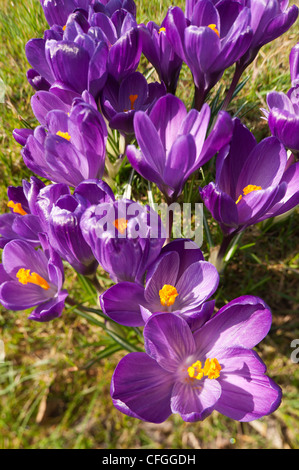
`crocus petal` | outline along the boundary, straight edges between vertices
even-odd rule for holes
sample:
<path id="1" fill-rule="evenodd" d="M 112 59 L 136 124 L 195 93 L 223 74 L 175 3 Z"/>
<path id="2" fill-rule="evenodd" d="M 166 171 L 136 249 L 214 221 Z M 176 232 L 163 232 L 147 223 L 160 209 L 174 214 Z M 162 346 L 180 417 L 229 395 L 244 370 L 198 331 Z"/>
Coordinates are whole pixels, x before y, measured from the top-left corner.
<path id="1" fill-rule="evenodd" d="M 46 291 L 39 286 L 33 284 L 23 285 L 16 281 L 9 281 L 3 283 L 0 287 L 0 299 L 3 306 L 8 309 L 15 310 L 24 310 L 30 308 L 43 302 L 48 298 Z"/>
<path id="2" fill-rule="evenodd" d="M 128 326 L 143 326 L 144 322 L 141 316 L 139 305 L 142 304 L 147 305 L 144 296 L 144 288 L 140 285 L 129 282 L 121 282 L 111 287 L 102 294 L 101 293 L 100 300 L 102 309 L 105 314 L 114 321 L 120 324 Z"/>
<path id="3" fill-rule="evenodd" d="M 173 372 L 177 371 L 178 366 L 184 363 L 186 357 L 192 355 L 195 351 L 195 343 L 190 329 L 186 321 L 174 313 L 162 313 L 160 314 L 152 315 L 147 322 L 144 328 L 145 349 L 148 355 L 157 361 L 158 364 L 169 372 Z"/>
<path id="4" fill-rule="evenodd" d="M 279 406 L 281 399 L 281 389 L 276 383 L 264 374 L 266 368 L 258 356 L 254 351 L 239 348 L 227 350 L 223 356 L 219 356 L 220 363 L 224 365 L 219 378 L 219 382 L 221 385 L 222 393 L 220 398 L 216 405 L 216 410 L 232 419 L 240 421 L 251 421 L 271 413 Z"/>
<path id="5" fill-rule="evenodd" d="M 42 250 L 36 250 L 26 242 L 21 240 L 13 240 L 5 246 L 2 256 L 3 265 L 7 273 L 14 279 L 17 272 L 20 268 L 30 269 L 32 272 L 36 272 L 42 277 L 46 279 L 48 278 L 47 265 L 48 260 Z M 20 286 L 17 282 L 16 284 Z M 41 289 L 38 285 L 39 289 Z"/>
<path id="6" fill-rule="evenodd" d="M 30 314 L 28 318 L 29 319 L 39 322 L 46 322 L 54 319 L 60 317 L 65 306 L 65 300 L 69 293 L 65 290 L 59 293 L 58 296 L 48 301 L 41 304 L 34 309 Z"/>
<path id="7" fill-rule="evenodd" d="M 115 406 L 126 414 L 134 413 L 132 415 L 143 420 L 156 423 L 160 423 L 166 420 L 171 414 L 170 400 L 173 383 L 173 378 L 171 374 L 160 367 L 154 360 L 144 353 L 130 353 L 119 362 L 113 374 L 111 385 L 111 395 Z"/>
<path id="8" fill-rule="evenodd" d="M 179 413 L 185 422 L 192 422 L 205 419 L 213 410 L 221 395 L 221 387 L 218 381 L 206 379 L 196 387 L 194 387 L 188 383 L 187 384 L 179 382 L 175 383 L 172 393 L 171 402 L 171 408 L 173 413 Z"/>
<path id="9" fill-rule="evenodd" d="M 210 355 L 215 358 L 221 349 L 233 347 L 252 348 L 264 338 L 270 329 L 272 319 L 270 309 L 260 298 L 251 296 L 242 296 L 230 302 L 225 306 L 221 308 L 213 318 L 206 323 L 195 333 L 194 338 L 198 349 L 202 355 Z"/>
<path id="10" fill-rule="evenodd" d="M 31 106 L 35 116 L 42 126 L 46 126 L 46 120 L 45 118 L 48 112 L 54 109 L 59 109 L 67 113 L 69 110 L 69 106 L 64 103 L 60 98 L 56 96 L 52 93 L 45 91 L 40 91 L 35 93 L 31 99 Z"/>

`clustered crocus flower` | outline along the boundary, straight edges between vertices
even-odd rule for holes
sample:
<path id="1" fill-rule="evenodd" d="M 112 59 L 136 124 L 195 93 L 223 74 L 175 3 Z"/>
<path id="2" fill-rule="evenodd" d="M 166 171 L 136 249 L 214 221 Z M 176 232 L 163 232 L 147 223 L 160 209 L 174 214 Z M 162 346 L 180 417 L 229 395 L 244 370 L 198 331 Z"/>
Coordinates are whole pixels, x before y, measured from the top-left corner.
<path id="1" fill-rule="evenodd" d="M 271 326 L 271 310 L 261 298 L 245 295 L 230 301 L 219 309 L 216 294 L 220 278 L 216 267 L 205 259 L 200 247 L 189 238 L 171 239 L 171 230 L 166 231 L 158 212 L 140 195 L 140 203 L 126 194 L 115 194 L 123 182 L 121 176 L 114 180 L 110 174 L 109 146 L 116 131 L 124 137 L 126 150 L 118 159 L 124 173 L 130 166 L 131 182 L 136 171 L 141 188 L 144 180 L 155 184 L 169 206 L 180 198 L 190 177 L 208 164 L 211 173 L 215 165 L 215 182 L 208 180 L 199 189 L 200 196 L 215 221 L 219 223 L 226 241 L 253 224 L 288 211 L 299 203 L 298 179 L 299 166 L 294 157 L 298 151 L 298 109 L 299 65 L 298 43 L 290 53 L 290 70 L 292 86 L 287 95 L 274 91 L 267 96 L 269 111 L 264 111 L 273 135 L 258 142 L 238 118 L 232 118 L 226 110 L 241 75 L 263 45 L 287 31 L 297 18 L 298 8 L 280 0 L 186 0 L 185 11 L 174 5 L 169 8 L 160 25 L 153 21 L 138 24 L 134 0 L 40 0 L 49 27 L 41 38 L 30 39 L 24 48 L 30 67 L 26 77 L 35 91 L 31 99 L 31 107 L 38 124 L 35 128 L 14 129 L 13 136 L 20 145 L 24 163 L 35 175 L 21 185 L 8 187 L 7 213 L 0 215 L 0 246 L 3 250 L 0 268 L 0 302 L 5 308 L 17 311 L 30 309 L 29 319 L 39 322 L 54 320 L 62 315 L 66 303 L 78 305 L 65 287 L 65 269 L 72 269 L 98 287 L 96 275 L 99 269 L 106 271 L 109 288 L 100 290 L 98 300 L 107 324 L 117 323 L 138 332 L 144 343 L 144 352 L 131 352 L 121 359 L 114 372 L 111 383 L 111 397 L 116 408 L 131 417 L 159 424 L 175 412 L 188 422 L 203 420 L 215 410 L 232 419 L 248 422 L 272 413 L 280 404 L 282 392 L 279 386 L 266 375 L 266 366 L 253 349 L 267 334 Z M 226 69 L 234 64 L 237 70 L 219 113 L 207 101 L 208 94 L 221 78 Z M 191 110 L 176 94 L 183 62 L 189 67 L 196 88 Z M 155 77 L 149 80 L 141 70 L 141 58 L 146 61 Z M 286 148 L 294 153 L 289 157 Z"/>
<path id="2" fill-rule="evenodd" d="M 286 94 L 282 92 L 274 91 L 267 94 L 267 100 L 268 110 L 264 109 L 262 110 L 267 120 L 272 135 L 278 138 L 286 148 L 290 150 L 295 156 L 299 156 L 299 64 L 299 42 L 291 50 L 289 59 L 290 63 L 290 74 L 292 86 Z"/>

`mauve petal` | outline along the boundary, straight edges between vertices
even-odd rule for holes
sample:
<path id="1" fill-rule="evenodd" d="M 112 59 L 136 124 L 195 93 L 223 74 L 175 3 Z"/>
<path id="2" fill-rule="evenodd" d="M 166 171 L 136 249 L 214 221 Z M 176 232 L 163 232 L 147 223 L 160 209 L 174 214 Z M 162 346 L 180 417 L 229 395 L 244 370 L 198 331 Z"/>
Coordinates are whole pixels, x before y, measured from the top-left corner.
<path id="1" fill-rule="evenodd" d="M 118 98 L 119 106 L 119 110 L 124 111 L 131 110 L 131 102 L 129 98 L 132 95 L 136 95 L 137 97 L 133 105 L 133 109 L 137 110 L 142 106 L 146 99 L 148 92 L 148 86 L 147 81 L 143 75 L 139 72 L 134 72 L 124 79 L 121 83 L 119 89 L 119 100 Z"/>
<path id="2" fill-rule="evenodd" d="M 18 270 L 21 268 L 29 269 L 33 272 L 38 273 L 42 278 L 48 279 L 48 275 L 47 266 L 48 261 L 45 255 L 42 250 L 35 250 L 31 245 L 24 241 L 20 240 L 13 240 L 5 246 L 3 251 L 2 256 L 3 265 L 7 273 L 14 279 Z"/>
<path id="3" fill-rule="evenodd" d="M 46 117 L 46 126 L 49 132 L 49 134 L 53 134 L 55 135 L 59 132 L 68 132 L 68 124 L 69 118 L 67 113 L 63 111 L 59 110 L 52 110 L 50 111 L 49 111 Z"/>
<path id="4" fill-rule="evenodd" d="M 175 252 L 169 252 L 160 257 L 155 264 L 155 270 L 147 274 L 147 278 L 144 296 L 148 304 L 151 305 L 151 311 L 158 311 L 163 309 L 163 308 L 160 302 L 159 294 L 159 290 L 163 288 L 164 285 L 170 285 L 175 286 L 177 281 L 177 277 L 179 268 L 179 255 Z"/>
<path id="5" fill-rule="evenodd" d="M 25 47 L 25 51 L 27 59 L 30 64 L 47 82 L 52 83 L 55 79 L 54 75 L 46 59 L 45 51 L 45 47 L 46 41 L 40 38 L 35 38 L 28 41 Z"/>
<path id="6" fill-rule="evenodd" d="M 23 146 L 25 145 L 27 140 L 30 135 L 33 135 L 33 131 L 32 129 L 24 128 L 22 129 L 14 129 L 13 132 L 13 136 L 16 141 L 21 145 Z"/>
<path id="7" fill-rule="evenodd" d="M 193 135 L 196 145 L 196 157 L 200 157 L 199 156 L 202 150 L 205 139 L 211 113 L 209 105 L 205 103 L 202 108 L 200 112 L 192 108 L 183 121 L 180 129 L 179 134 L 185 135 L 189 134 Z"/>
<path id="8" fill-rule="evenodd" d="M 184 313 L 185 313 L 199 305 L 213 295 L 218 286 L 219 280 L 219 275 L 216 268 L 210 263 L 201 260 L 200 262 L 190 265 L 182 275 L 176 284 L 176 288 L 179 294 L 176 300 L 177 302 L 176 309 Z"/>
<path id="9" fill-rule="evenodd" d="M 299 78 L 299 41 L 291 50 L 289 58 L 290 68 L 290 74 L 292 82 L 295 80 Z"/>
<path id="10" fill-rule="evenodd" d="M 268 121 L 269 127 L 273 136 L 277 137 L 282 143 L 287 148 L 295 151 L 299 151 L 299 117 L 294 110 L 292 114 L 288 111 L 282 110 L 277 108 L 273 108 L 269 114 Z"/>
<path id="11" fill-rule="evenodd" d="M 215 357 L 224 349 L 233 347 L 252 348 L 264 338 L 270 329 L 272 319 L 270 309 L 260 298 L 252 296 L 242 296 L 230 302 L 219 310 L 216 315 L 194 334 L 194 340 L 201 355 L 206 355 L 210 357 Z"/>
<path id="12" fill-rule="evenodd" d="M 240 173 L 237 185 L 236 192 L 238 194 L 242 194 L 243 189 L 248 185 L 255 185 L 260 186 L 264 189 L 279 184 L 283 174 L 287 161 L 287 154 L 285 149 L 281 143 L 274 137 L 269 137 L 264 139 L 259 143 L 255 147 L 251 152 Z"/>
<path id="13" fill-rule="evenodd" d="M 153 168 L 153 170 L 162 175 L 164 171 L 166 157 L 164 147 L 159 135 L 152 120 L 142 111 L 135 112 L 134 121 L 134 128 L 137 141 L 143 155 L 148 164 Z M 162 99 L 162 97 L 158 102 Z M 153 113 L 154 107 L 152 111 Z"/>
<path id="14" fill-rule="evenodd" d="M 163 177 L 164 183 L 168 186 L 174 189 L 176 194 L 180 193 L 189 173 L 189 169 L 193 167 L 196 157 L 196 146 L 195 141 L 192 135 L 188 134 L 189 135 L 182 135 L 177 137 L 169 151 L 166 158 L 166 162 Z"/>
<path id="15" fill-rule="evenodd" d="M 39 218 L 34 215 L 28 214 L 23 216 L 15 218 L 13 225 L 13 229 L 17 235 L 21 238 L 25 239 L 30 242 L 32 242 L 39 245 L 38 233 L 43 231 L 43 226 L 42 228 Z"/>
<path id="16" fill-rule="evenodd" d="M 71 87 L 75 92 L 82 93 L 87 87 L 87 79 L 89 63 L 90 58 L 88 53 L 86 50 L 74 43 L 69 41 L 57 41 L 51 40 L 46 42 L 46 56 L 51 65 L 55 79 Z"/>
<path id="17" fill-rule="evenodd" d="M 92 205 L 94 204 L 96 205 L 102 203 L 109 202 L 113 202 L 115 199 L 114 194 L 112 190 L 107 183 L 102 180 L 94 179 L 85 180 L 76 187 L 74 194 L 77 194 L 83 197 Z"/>
<path id="18" fill-rule="evenodd" d="M 164 26 L 166 30 L 166 36 L 172 45 L 177 55 L 183 60 L 185 60 L 184 35 L 185 29 L 187 26 L 187 21 L 184 15 L 184 13 L 180 8 L 175 6 L 171 6 L 168 10 L 164 22 Z"/>
<path id="19" fill-rule="evenodd" d="M 48 301 L 43 303 L 37 307 L 32 311 L 27 318 L 38 322 L 46 322 L 54 319 L 60 317 L 65 306 L 65 299 L 68 295 L 68 292 L 64 290 L 59 293 L 58 296 Z"/>
<path id="20" fill-rule="evenodd" d="M 35 116 L 42 126 L 46 126 L 46 116 L 49 111 L 56 109 L 58 109 L 67 113 L 69 110 L 69 106 L 64 103 L 61 99 L 50 92 L 44 91 L 40 91 L 35 93 L 31 99 L 31 106 Z"/>
<path id="21" fill-rule="evenodd" d="M 224 366 L 220 373 L 219 382 L 221 384 L 222 392 L 221 396 L 216 406 L 216 410 L 232 419 L 240 421 L 249 421 L 260 418 L 273 412 L 279 406 L 281 399 L 281 389 L 276 383 L 264 374 L 266 368 L 254 350 L 239 349 L 228 349 L 222 356 L 219 361 Z"/>
<path id="22" fill-rule="evenodd" d="M 188 113 L 183 102 L 178 98 L 171 94 L 167 94 L 158 100 L 153 107 L 150 113 L 150 119 L 153 123 L 166 154 L 167 155 L 180 132 L 182 122 Z"/>
<path id="23" fill-rule="evenodd" d="M 113 23 L 109 17 L 105 14 L 100 12 L 93 14 L 91 22 L 91 26 L 95 26 L 99 27 L 104 34 L 108 42 L 111 45 L 115 43 L 117 39 L 117 34 L 116 29 Z"/>
<path id="24" fill-rule="evenodd" d="M 114 43 L 109 52 L 108 65 L 108 71 L 115 79 L 119 81 L 123 79 L 132 72 L 136 70 L 138 66 L 141 54 L 141 50 L 142 46 L 139 36 L 139 32 L 137 28 L 131 28 L 127 33 L 122 36 Z"/>
<path id="25" fill-rule="evenodd" d="M 111 287 L 102 294 L 101 293 L 100 300 L 102 309 L 105 314 L 114 321 L 120 324 L 128 326 L 143 326 L 144 322 L 141 316 L 139 305 L 143 304 L 147 305 L 144 296 L 144 288 L 140 285 L 129 282 L 121 282 Z"/>
<path id="26" fill-rule="evenodd" d="M 2 263 L 0 265 L 0 285 L 7 281 L 11 281 L 12 280 L 11 276 L 9 276 L 6 272 Z"/>
<path id="27" fill-rule="evenodd" d="M 145 349 L 148 355 L 157 361 L 158 364 L 169 372 L 176 372 L 179 366 L 184 363 L 186 357 L 191 356 L 195 351 L 195 343 L 190 329 L 187 322 L 177 315 L 173 313 L 159 313 L 161 314 L 152 315 L 147 322 L 144 328 Z"/>
<path id="28" fill-rule="evenodd" d="M 211 24 L 215 24 L 217 29 L 220 30 L 220 19 L 219 14 L 217 10 L 211 1 L 207 0 L 198 0 L 195 4 L 193 10 L 191 20 L 192 25 L 199 26 L 197 27 L 203 26 L 207 26 Z"/>
<path id="29" fill-rule="evenodd" d="M 130 353 L 119 362 L 113 374 L 111 385 L 111 395 L 115 406 L 126 414 L 132 414 L 142 420 L 156 423 L 160 423 L 166 420 L 171 414 L 170 403 L 171 392 L 173 387 L 173 379 L 172 374 L 161 368 L 154 360 L 144 353 Z"/>
<path id="30" fill-rule="evenodd" d="M 173 388 L 171 399 L 171 408 L 173 413 L 179 413 L 184 421 L 191 422 L 202 420 L 206 418 L 215 408 L 215 406 L 221 395 L 221 387 L 218 381 L 206 379 L 200 383 L 195 387 L 187 383 L 176 382 Z"/>
<path id="31" fill-rule="evenodd" d="M 299 202 L 299 187 L 298 183 L 299 179 L 299 162 L 296 162 L 289 167 L 285 172 L 282 178 L 281 183 L 286 183 L 287 187 L 286 191 L 283 197 L 267 211 L 268 212 L 257 221 L 262 220 L 267 217 L 273 217 L 284 213 L 294 208 Z"/>
<path id="32" fill-rule="evenodd" d="M 89 64 L 88 79 L 88 89 L 91 94 L 96 98 L 105 85 L 107 78 L 108 74 L 107 70 L 108 54 L 109 53 L 107 44 L 105 42 L 101 41 L 97 46 L 92 56 Z"/>
<path id="33" fill-rule="evenodd" d="M 287 111 L 292 114 L 294 114 L 294 109 L 293 105 L 291 101 L 285 93 L 273 91 L 267 94 L 267 104 L 271 112 L 273 108 L 278 108 L 279 110 L 283 110 Z"/>
<path id="34" fill-rule="evenodd" d="M 43 77 L 36 71 L 34 69 L 30 69 L 26 72 L 26 76 L 29 83 L 33 88 L 36 91 L 44 90 L 47 91 L 50 89 L 51 84 Z"/>
<path id="35" fill-rule="evenodd" d="M 8 309 L 13 310 L 24 310 L 30 308 L 39 304 L 45 301 L 48 297 L 45 290 L 41 287 L 37 285 L 33 284 L 24 285 L 16 281 L 9 281 L 3 283 L 0 287 L 0 300 L 3 306 Z"/>
<path id="36" fill-rule="evenodd" d="M 150 160 L 148 161 L 144 156 L 144 154 L 133 145 L 129 145 L 126 150 L 127 157 L 130 163 L 135 170 L 142 176 L 146 179 L 155 183 L 159 186 L 163 185 L 163 181 L 161 178 L 161 172 L 155 167 L 154 163 Z M 163 159 L 165 162 L 165 155 L 163 155 Z"/>

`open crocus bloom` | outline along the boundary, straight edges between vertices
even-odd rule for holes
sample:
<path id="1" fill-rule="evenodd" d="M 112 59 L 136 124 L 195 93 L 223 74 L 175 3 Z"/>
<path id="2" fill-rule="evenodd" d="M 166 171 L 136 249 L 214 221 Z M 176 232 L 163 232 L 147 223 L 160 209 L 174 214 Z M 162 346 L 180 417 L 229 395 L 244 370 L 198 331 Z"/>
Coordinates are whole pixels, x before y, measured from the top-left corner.
<path id="1" fill-rule="evenodd" d="M 203 323 L 212 315 L 214 307 L 214 301 L 206 302 L 218 288 L 219 276 L 216 269 L 212 264 L 205 262 L 201 251 L 194 242 L 183 239 L 179 239 L 168 244 L 162 249 L 158 259 L 148 268 L 145 287 L 134 283 L 122 282 L 116 284 L 103 293 L 100 298 L 102 309 L 105 314 L 118 323 L 129 326 L 142 326 L 152 314 L 158 312 L 174 312 L 184 317 L 193 329 Z M 192 242 L 192 247 L 184 247 Z"/>
<path id="2" fill-rule="evenodd" d="M 267 218 L 276 216 L 288 211 L 297 205 L 299 201 L 299 192 L 298 188 L 299 176 L 299 166 L 298 162 L 290 165 L 285 148 L 275 137 L 270 137 L 263 140 L 258 144 L 251 133 L 238 119 L 234 119 L 234 132 L 229 148 L 218 154 L 216 161 L 216 181 L 200 189 L 200 193 L 205 205 L 212 214 L 213 218 L 219 222 L 222 230 L 226 235 L 244 230 L 248 226 L 254 224 Z"/>
<path id="3" fill-rule="evenodd" d="M 125 414 L 146 421 L 157 423 L 163 422 L 173 413 L 179 413 L 183 420 L 190 422 L 202 420 L 216 410 L 229 418 L 241 421 L 250 421 L 271 413 L 280 405 L 281 391 L 277 384 L 265 374 L 266 366 L 252 348 L 262 340 L 268 332 L 271 324 L 271 314 L 267 306 L 260 298 L 244 296 L 230 302 L 193 334 L 186 321 L 175 313 L 164 313 L 151 316 L 144 327 L 145 352 L 130 353 L 120 361 L 113 375 L 111 385 L 111 393 L 114 405 Z"/>
<path id="4" fill-rule="evenodd" d="M 42 249 L 35 250 L 30 244 L 22 240 L 14 240 L 8 243 L 3 250 L 2 259 L 2 263 L 0 266 L 0 302 L 5 308 L 13 310 L 23 310 L 35 307 L 28 317 L 30 319 L 40 322 L 48 321 L 60 316 L 64 307 L 64 302 L 69 292 L 62 289 L 64 278 L 64 274 L 63 265 L 61 259 L 48 243 L 47 238 L 45 234 L 40 234 Z"/>
<path id="5" fill-rule="evenodd" d="M 140 150 L 131 144 L 127 148 L 127 157 L 134 169 L 145 178 L 155 183 L 168 199 L 176 200 L 189 176 L 196 170 L 214 156 L 217 151 L 229 142 L 232 130 L 232 124 L 230 116 L 225 112 L 220 112 L 216 123 L 209 136 L 205 140 L 210 118 L 210 108 L 206 103 L 200 112 L 194 109 L 187 112 L 185 105 L 180 99 L 168 93 L 156 101 L 149 115 L 141 111 L 136 112 L 134 118 L 134 128 L 136 137 Z"/>

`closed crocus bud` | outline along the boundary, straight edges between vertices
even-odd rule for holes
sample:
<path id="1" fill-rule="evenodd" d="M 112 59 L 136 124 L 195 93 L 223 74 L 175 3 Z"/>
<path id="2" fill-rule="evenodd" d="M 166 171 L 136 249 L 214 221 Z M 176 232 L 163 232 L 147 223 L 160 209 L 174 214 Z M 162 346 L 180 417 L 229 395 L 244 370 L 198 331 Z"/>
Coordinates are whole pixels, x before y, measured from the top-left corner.
<path id="1" fill-rule="evenodd" d="M 0 269 L 0 302 L 6 308 L 12 310 L 24 310 L 35 307 L 31 312 L 28 318 L 40 322 L 44 322 L 49 321 L 60 316 L 64 308 L 64 303 L 68 293 L 65 289 L 62 289 L 64 278 L 63 264 L 60 258 L 50 245 L 45 234 L 40 234 L 42 249 L 35 250 L 29 243 L 21 240 L 14 240 L 9 242 L 3 250 L 2 259 L 2 263 Z"/>
<path id="2" fill-rule="evenodd" d="M 112 203 L 103 203 L 89 207 L 81 217 L 80 225 L 84 238 L 91 248 L 97 261 L 110 275 L 114 282 L 125 281 L 143 283 L 145 272 L 149 266 L 158 256 L 165 241 L 165 232 L 158 214 L 147 206 L 143 206 L 130 200 L 123 199 Z"/>

